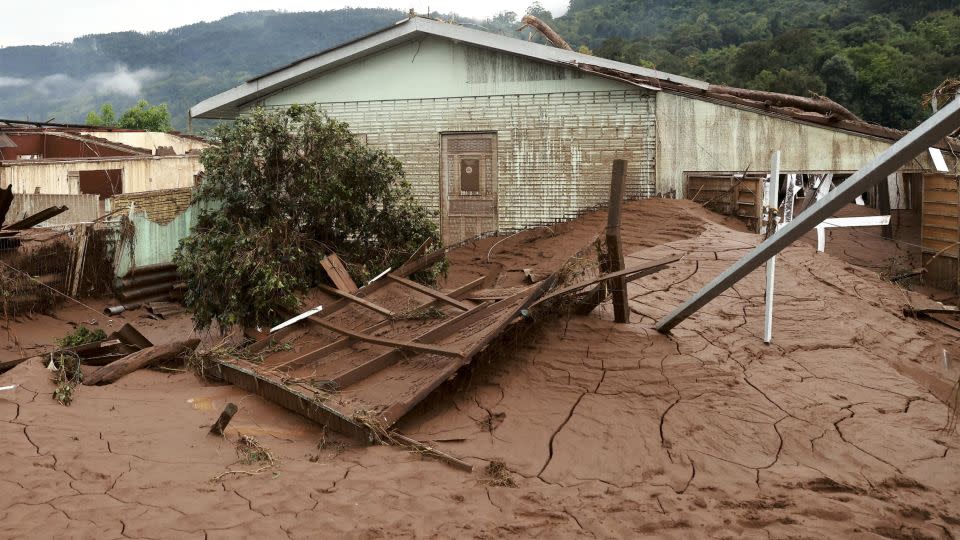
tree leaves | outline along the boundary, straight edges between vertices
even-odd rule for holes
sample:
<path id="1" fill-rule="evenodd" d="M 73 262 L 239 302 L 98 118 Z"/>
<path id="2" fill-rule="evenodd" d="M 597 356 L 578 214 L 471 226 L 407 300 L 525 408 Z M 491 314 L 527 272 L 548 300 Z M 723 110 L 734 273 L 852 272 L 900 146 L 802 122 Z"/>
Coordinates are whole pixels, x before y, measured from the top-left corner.
<path id="1" fill-rule="evenodd" d="M 342 123 L 309 106 L 293 106 L 284 110 L 259 109 L 229 125 L 219 125 L 214 133 L 218 144 L 203 153 L 204 177 L 194 199 L 203 209 L 190 236 L 182 241 L 175 259 L 187 283 L 185 302 L 193 310 L 197 326 L 204 329 L 216 321 L 222 328 L 235 325 L 265 326 L 280 320 L 283 310 L 295 310 L 299 303 L 296 295 L 324 278 L 318 261 L 332 250 L 344 260 L 356 281 L 363 281 L 389 267 L 398 267 L 426 238 L 440 239 L 433 217 L 415 200 L 398 159 L 366 146 Z"/>

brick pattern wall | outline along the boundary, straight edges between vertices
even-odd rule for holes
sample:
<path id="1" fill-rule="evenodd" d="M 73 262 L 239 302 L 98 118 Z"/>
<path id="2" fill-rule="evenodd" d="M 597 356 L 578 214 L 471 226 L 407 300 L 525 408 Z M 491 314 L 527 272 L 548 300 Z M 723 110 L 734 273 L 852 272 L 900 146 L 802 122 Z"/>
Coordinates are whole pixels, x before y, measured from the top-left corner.
<path id="1" fill-rule="evenodd" d="M 116 210 L 129 208 L 131 201 L 135 206 L 135 211 L 145 212 L 149 220 L 162 225 L 169 223 L 189 207 L 192 199 L 192 187 L 120 194 L 112 197 L 112 208 Z"/>
<path id="2" fill-rule="evenodd" d="M 440 133 L 490 131 L 497 132 L 497 151 L 499 228 L 507 231 L 575 217 L 578 211 L 608 202 L 612 162 L 616 159 L 628 159 L 627 197 L 644 197 L 654 195 L 655 171 L 655 96 L 648 91 L 628 90 L 336 103 L 320 103 L 321 107 L 332 116 L 349 123 L 352 131 L 366 136 L 369 144 L 386 150 L 401 160 L 416 195 L 429 208 L 439 210 L 440 166 Z"/>

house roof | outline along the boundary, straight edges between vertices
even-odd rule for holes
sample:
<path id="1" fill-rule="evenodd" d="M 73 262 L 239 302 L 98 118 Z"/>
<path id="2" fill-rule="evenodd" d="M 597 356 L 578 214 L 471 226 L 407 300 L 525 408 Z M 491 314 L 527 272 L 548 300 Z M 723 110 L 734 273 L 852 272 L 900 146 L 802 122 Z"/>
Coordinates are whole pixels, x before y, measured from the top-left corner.
<path id="1" fill-rule="evenodd" d="M 244 105 L 285 88 L 294 85 L 357 59 L 419 37 L 433 36 L 470 44 L 478 47 L 500 51 L 553 64 L 575 67 L 586 64 L 648 79 L 667 81 L 681 86 L 707 90 L 709 83 L 652 69 L 605 59 L 598 57 L 421 17 L 410 17 L 391 26 L 253 78 L 238 86 L 198 103 L 189 110 L 193 118 L 234 118 Z"/>

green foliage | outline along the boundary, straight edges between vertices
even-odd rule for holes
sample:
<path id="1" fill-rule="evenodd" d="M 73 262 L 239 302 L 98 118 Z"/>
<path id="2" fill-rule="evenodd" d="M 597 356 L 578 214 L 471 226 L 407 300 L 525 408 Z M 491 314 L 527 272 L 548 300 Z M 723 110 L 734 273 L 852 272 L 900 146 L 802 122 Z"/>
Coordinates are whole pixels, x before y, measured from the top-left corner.
<path id="1" fill-rule="evenodd" d="M 170 114 L 166 104 L 151 106 L 147 100 L 141 98 L 135 106 L 125 111 L 118 120 L 115 116 L 113 107 L 110 103 L 106 103 L 101 106 L 100 112 L 92 111 L 87 114 L 85 124 L 93 126 L 117 127 L 125 129 L 131 129 L 161 132 L 172 131 Z"/>
<path id="2" fill-rule="evenodd" d="M 841 3 L 822 0 L 776 0 L 765 2 L 742 0 L 573 0 L 567 14 L 555 20 L 553 27 L 572 44 L 589 46 L 600 56 L 723 84 L 802 95 L 812 93 L 825 94 L 869 121 L 900 128 L 911 128 L 930 114 L 922 108 L 922 95 L 960 72 L 960 5 L 954 0 L 923 0 L 908 2 L 889 0 L 847 0 Z"/>
<path id="3" fill-rule="evenodd" d="M 204 178 L 194 198 L 203 208 L 191 235 L 182 241 L 174 260 L 187 283 L 185 301 L 194 313 L 197 326 L 202 329 L 216 322 L 223 328 L 235 325 L 266 326 L 281 319 L 282 311 L 298 308 L 297 294 L 324 279 L 319 261 L 331 250 L 342 258 L 358 282 L 388 267 L 398 267 L 428 237 L 439 239 L 437 228 L 427 211 L 415 201 L 398 160 L 384 152 L 366 147 L 343 123 L 331 119 L 313 107 L 294 106 L 280 112 L 259 109 L 229 125 L 219 125 L 214 132 L 217 145 L 203 152 Z"/>
<path id="4" fill-rule="evenodd" d="M 79 325 L 69 334 L 56 340 L 58 345 L 62 348 L 67 348 L 105 340 L 106 336 L 105 332 L 101 329 L 91 330 L 83 325 Z"/>
<path id="5" fill-rule="evenodd" d="M 114 111 L 112 105 L 109 103 L 104 103 L 101 107 L 100 112 L 94 111 L 90 111 L 87 115 L 85 122 L 86 125 L 95 126 L 102 126 L 111 127 L 116 125 L 116 120 Z"/>
<path id="6" fill-rule="evenodd" d="M 55 400 L 63 405 L 68 406 L 72 403 L 74 390 L 82 381 L 83 376 L 80 368 L 81 364 L 79 356 L 71 352 L 63 352 L 61 353 L 55 353 L 53 360 L 56 371 L 54 375 L 53 380 L 56 386 L 52 395 Z"/>
<path id="7" fill-rule="evenodd" d="M 170 115 L 166 104 L 151 106 L 147 100 L 142 99 L 138 101 L 137 105 L 126 111 L 120 118 L 117 125 L 121 128 L 128 129 L 134 129 L 158 132 L 162 132 L 171 131 Z"/>

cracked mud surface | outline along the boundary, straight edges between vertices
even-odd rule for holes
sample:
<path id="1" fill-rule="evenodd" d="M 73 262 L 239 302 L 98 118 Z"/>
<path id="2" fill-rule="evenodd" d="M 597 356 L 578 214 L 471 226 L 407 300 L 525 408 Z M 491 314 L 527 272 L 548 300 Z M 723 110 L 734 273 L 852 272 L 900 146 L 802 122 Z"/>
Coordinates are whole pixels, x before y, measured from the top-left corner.
<path id="1" fill-rule="evenodd" d="M 687 257 L 667 270 L 630 284 L 632 324 L 615 325 L 607 303 L 590 316 L 553 321 L 507 356 L 477 370 L 464 392 L 437 395 L 400 424 L 403 431 L 478 465 L 472 475 L 391 447 L 316 448 L 323 435 L 319 427 L 231 386 L 204 385 L 188 374 L 139 371 L 108 387 L 82 387 L 70 408 L 53 403 L 48 371 L 31 362 L 0 376 L 0 385 L 20 384 L 16 391 L 0 393 L 0 519 L 8 537 L 67 536 L 107 538 L 234 537 L 398 536 L 489 537 L 512 535 L 555 537 L 837 537 L 950 538 L 960 535 L 960 435 L 943 433 L 951 382 L 959 377 L 960 336 L 948 329 L 900 316 L 903 304 L 923 305 L 924 299 L 877 279 L 874 273 L 797 242 L 778 258 L 774 344 L 762 344 L 763 271 L 756 271 L 664 337 L 652 329 L 653 322 L 733 262 L 756 242 L 755 236 L 726 227 L 720 219 L 682 201 L 647 201 L 629 206 L 624 229 L 634 235 L 628 265 L 683 252 Z M 227 400 L 241 406 L 226 436 L 254 435 L 281 460 L 275 471 L 210 480 L 227 469 L 256 469 L 238 464 L 231 442 L 205 435 Z M 491 259 L 509 273 L 529 260 L 524 253 L 549 253 L 551 238 L 522 245 L 503 242 Z M 502 459 L 518 487 L 494 487 L 483 481 L 483 466 Z M 663 234 L 665 209 L 686 222 L 684 234 Z M 586 238 L 603 216 L 565 234 Z M 943 350 L 954 363 L 944 368 Z"/>

